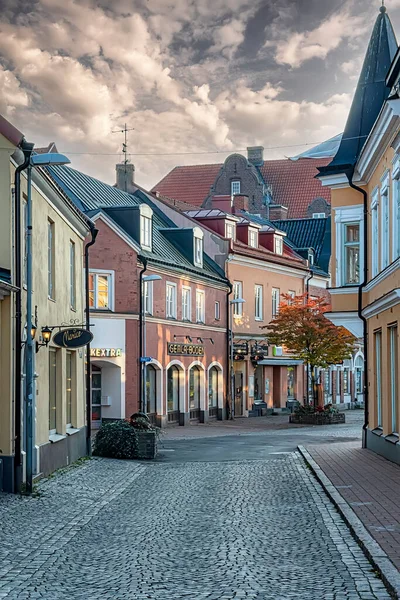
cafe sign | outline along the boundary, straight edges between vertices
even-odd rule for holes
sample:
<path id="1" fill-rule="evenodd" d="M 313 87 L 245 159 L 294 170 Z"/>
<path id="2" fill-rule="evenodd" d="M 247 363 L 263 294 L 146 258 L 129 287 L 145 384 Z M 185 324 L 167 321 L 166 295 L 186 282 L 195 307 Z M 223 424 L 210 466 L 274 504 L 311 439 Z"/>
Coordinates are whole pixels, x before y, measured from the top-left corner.
<path id="1" fill-rule="evenodd" d="M 175 355 L 175 356 L 179 355 L 184 356 L 193 356 L 204 357 L 204 345 L 193 344 L 177 343 L 167 342 L 167 351 L 169 355 Z"/>
<path id="2" fill-rule="evenodd" d="M 93 338 L 93 334 L 89 331 L 85 329 L 75 328 L 67 328 L 59 331 L 53 338 L 53 343 L 60 347 L 73 349 L 78 348 L 85 346 L 91 342 Z"/>
<path id="3" fill-rule="evenodd" d="M 122 353 L 122 349 L 120 348 L 91 348 L 90 351 L 90 356 L 93 357 L 99 358 L 106 357 L 113 357 L 111 358 L 121 357 Z"/>

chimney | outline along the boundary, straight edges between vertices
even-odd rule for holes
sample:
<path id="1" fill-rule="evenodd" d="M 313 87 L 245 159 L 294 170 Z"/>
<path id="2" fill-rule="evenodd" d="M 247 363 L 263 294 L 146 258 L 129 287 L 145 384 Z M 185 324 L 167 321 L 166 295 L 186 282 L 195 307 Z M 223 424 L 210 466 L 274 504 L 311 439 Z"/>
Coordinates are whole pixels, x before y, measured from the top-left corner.
<path id="1" fill-rule="evenodd" d="M 255 166 L 262 166 L 264 162 L 263 154 L 264 148 L 263 146 L 256 146 L 252 147 L 247 147 L 247 158 L 249 162 Z"/>
<path id="2" fill-rule="evenodd" d="M 239 194 L 233 196 L 233 212 L 236 213 L 239 211 L 244 211 L 248 212 L 249 208 L 249 199 L 247 195 L 239 195 Z"/>
<path id="3" fill-rule="evenodd" d="M 229 195 L 217 195 L 212 197 L 212 203 L 211 208 L 220 210 L 227 213 L 232 213 L 232 197 Z"/>
<path id="4" fill-rule="evenodd" d="M 287 220 L 288 218 L 288 208 L 282 205 L 270 205 L 269 208 L 269 219 L 270 221 L 279 220 Z"/>
<path id="5" fill-rule="evenodd" d="M 136 186 L 134 184 L 134 178 L 135 168 L 132 163 L 121 163 L 116 165 L 116 187 L 121 190 L 130 193 L 132 193 L 136 190 Z"/>

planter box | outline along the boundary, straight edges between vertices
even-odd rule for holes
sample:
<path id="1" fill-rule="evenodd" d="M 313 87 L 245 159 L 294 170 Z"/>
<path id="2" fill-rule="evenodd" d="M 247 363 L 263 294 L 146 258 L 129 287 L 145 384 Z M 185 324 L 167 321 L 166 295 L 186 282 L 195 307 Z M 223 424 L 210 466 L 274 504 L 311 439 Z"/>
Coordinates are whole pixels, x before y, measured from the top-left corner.
<path id="1" fill-rule="evenodd" d="M 321 425 L 336 424 L 345 423 L 345 415 L 342 411 L 338 413 L 331 413 L 326 415 L 322 413 L 306 414 L 291 414 L 289 417 L 289 423 L 298 424 Z"/>
<path id="2" fill-rule="evenodd" d="M 158 449 L 157 445 L 158 437 L 156 431 L 140 431 L 136 430 L 137 442 L 138 443 L 137 456 L 138 459 L 152 459 L 156 458 Z"/>

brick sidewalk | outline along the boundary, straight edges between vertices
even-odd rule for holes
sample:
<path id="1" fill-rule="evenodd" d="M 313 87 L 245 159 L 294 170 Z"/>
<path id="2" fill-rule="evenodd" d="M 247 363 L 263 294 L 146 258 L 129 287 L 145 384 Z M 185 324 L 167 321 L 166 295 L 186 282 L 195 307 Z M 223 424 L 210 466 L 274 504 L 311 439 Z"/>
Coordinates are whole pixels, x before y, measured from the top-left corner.
<path id="1" fill-rule="evenodd" d="M 393 463 L 367 450 L 360 449 L 360 442 L 347 442 L 321 446 L 317 445 L 309 445 L 306 449 L 332 483 L 343 498 L 350 506 L 371 535 L 386 553 L 398 570 L 400 570 L 400 467 Z"/>

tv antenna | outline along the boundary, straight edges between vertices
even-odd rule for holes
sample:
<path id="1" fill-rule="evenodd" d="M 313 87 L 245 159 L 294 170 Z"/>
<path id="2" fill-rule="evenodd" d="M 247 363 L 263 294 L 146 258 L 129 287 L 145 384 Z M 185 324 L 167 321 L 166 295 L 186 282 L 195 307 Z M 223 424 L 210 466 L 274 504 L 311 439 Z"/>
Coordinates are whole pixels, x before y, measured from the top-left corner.
<path id="1" fill-rule="evenodd" d="M 112 133 L 123 133 L 124 135 L 124 141 L 122 145 L 122 151 L 124 158 L 123 162 L 126 164 L 128 163 L 128 144 L 127 133 L 134 130 L 134 128 L 127 128 L 126 122 L 123 129 L 116 130 L 111 132 Z"/>

